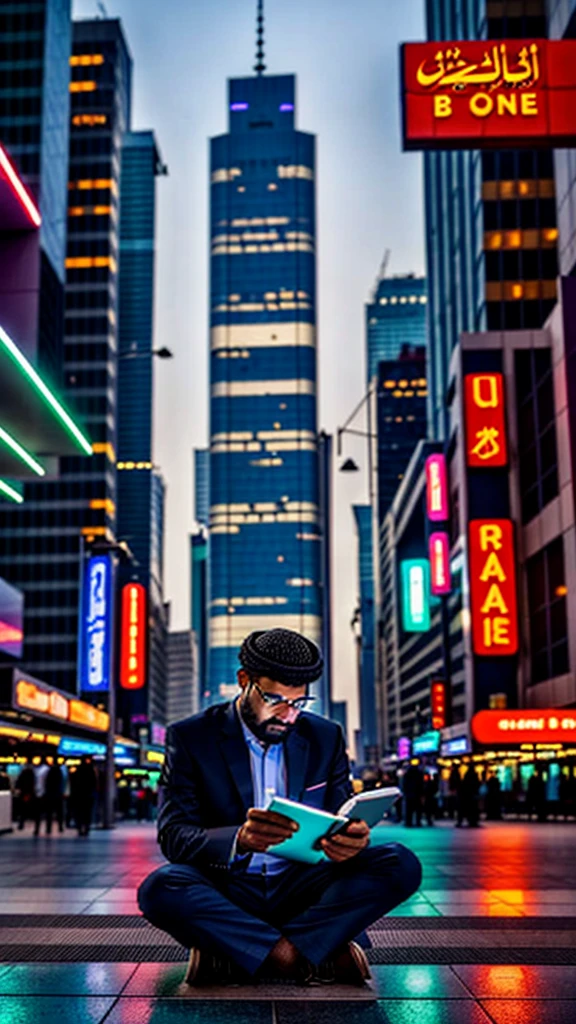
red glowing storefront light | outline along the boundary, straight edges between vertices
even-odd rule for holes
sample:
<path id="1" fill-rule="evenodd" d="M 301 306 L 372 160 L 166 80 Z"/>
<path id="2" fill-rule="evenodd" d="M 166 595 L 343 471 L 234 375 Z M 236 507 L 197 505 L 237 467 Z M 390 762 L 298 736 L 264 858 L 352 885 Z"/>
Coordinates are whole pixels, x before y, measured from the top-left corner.
<path id="1" fill-rule="evenodd" d="M 461 149 L 516 148 L 524 146 L 573 147 L 576 143 L 576 40 L 511 39 L 510 40 L 452 41 L 404 44 L 401 56 L 403 111 L 403 141 L 405 149 Z"/>
<path id="2" fill-rule="evenodd" d="M 429 521 L 438 522 L 447 520 L 449 515 L 448 500 L 447 471 L 445 456 L 441 453 L 436 453 L 429 456 L 426 460 L 425 468 L 426 474 L 426 494 L 427 514 Z"/>
<path id="3" fill-rule="evenodd" d="M 518 647 L 517 598 L 513 523 L 507 519 L 479 520 L 469 522 L 469 566 L 473 648 L 475 653 L 480 655 L 499 656 L 516 654 Z"/>
<path id="4" fill-rule="evenodd" d="M 576 711 L 561 709 L 527 709 L 525 710 L 504 710 L 500 711 L 484 710 L 476 713 L 471 720 L 472 737 L 478 742 L 485 745 L 515 745 L 525 743 L 576 743 Z"/>
<path id="5" fill-rule="evenodd" d="M 444 532 L 433 532 L 429 539 L 429 555 L 431 575 L 431 593 L 436 596 L 444 595 L 450 593 L 451 587 L 450 558 L 450 547 L 448 534 Z"/>
<path id="6" fill-rule="evenodd" d="M 120 666 L 120 684 L 122 688 L 131 690 L 140 689 L 145 685 L 146 677 L 147 597 L 145 587 L 138 583 L 128 583 L 123 587 L 121 595 L 121 643 Z"/>

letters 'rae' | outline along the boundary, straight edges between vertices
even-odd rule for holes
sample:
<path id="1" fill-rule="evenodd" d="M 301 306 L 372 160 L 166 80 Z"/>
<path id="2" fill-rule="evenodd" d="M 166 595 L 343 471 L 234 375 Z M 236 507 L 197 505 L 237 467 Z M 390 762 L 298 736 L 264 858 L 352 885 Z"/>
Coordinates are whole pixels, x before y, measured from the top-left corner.
<path id="1" fill-rule="evenodd" d="M 469 524 L 469 566 L 473 648 L 475 653 L 480 655 L 499 656 L 516 654 L 518 646 L 517 597 L 513 523 L 506 519 L 472 520 Z"/>
<path id="2" fill-rule="evenodd" d="M 483 374 L 466 374 L 464 384 L 464 410 L 466 430 L 466 460 L 469 467 L 485 468 L 504 467 L 507 463 L 506 424 L 503 379 L 501 373 L 485 373 Z"/>

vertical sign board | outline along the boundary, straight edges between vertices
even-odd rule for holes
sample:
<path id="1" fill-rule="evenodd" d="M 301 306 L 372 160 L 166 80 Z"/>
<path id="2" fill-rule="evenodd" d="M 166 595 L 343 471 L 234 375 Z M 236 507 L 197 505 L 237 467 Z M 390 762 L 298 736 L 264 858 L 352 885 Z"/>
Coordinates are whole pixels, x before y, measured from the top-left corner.
<path id="1" fill-rule="evenodd" d="M 427 516 L 430 521 L 439 522 L 448 520 L 449 514 L 446 457 L 441 453 L 434 453 L 427 458 L 425 463 Z"/>
<path id="2" fill-rule="evenodd" d="M 513 522 L 507 519 L 480 520 L 476 519 L 469 522 L 469 561 L 473 648 L 476 655 L 502 656 L 516 654 L 518 647 L 518 623 Z"/>
<path id="3" fill-rule="evenodd" d="M 110 555 L 97 555 L 89 558 L 85 565 L 82 604 L 82 613 L 80 655 L 81 662 L 80 671 L 81 689 L 85 692 L 104 692 L 109 690 L 111 684 L 112 666 L 113 594 L 113 563 Z"/>
<path id="4" fill-rule="evenodd" d="M 431 721 L 433 730 L 440 730 L 444 728 L 446 724 L 446 687 L 443 679 L 431 679 L 431 686 L 430 698 L 431 706 Z"/>
<path id="5" fill-rule="evenodd" d="M 430 627 L 430 566 L 427 559 L 409 559 L 400 562 L 401 584 L 402 625 L 405 632 L 426 632 Z"/>
<path id="6" fill-rule="evenodd" d="M 507 449 L 503 378 L 501 373 L 474 373 L 465 375 L 464 394 L 465 423 L 466 427 L 466 460 L 468 467 L 485 469 L 503 467 L 507 465 Z"/>
<path id="7" fill-rule="evenodd" d="M 449 538 L 447 532 L 433 532 L 429 538 L 429 555 L 431 575 L 431 593 L 435 596 L 450 594 L 451 586 L 450 561 L 450 551 Z"/>
<path id="8" fill-rule="evenodd" d="M 122 588 L 121 601 L 121 642 L 120 665 L 120 685 L 123 689 L 134 690 L 144 687 L 146 680 L 146 648 L 147 626 L 147 596 L 145 587 L 139 583 L 128 583 Z"/>

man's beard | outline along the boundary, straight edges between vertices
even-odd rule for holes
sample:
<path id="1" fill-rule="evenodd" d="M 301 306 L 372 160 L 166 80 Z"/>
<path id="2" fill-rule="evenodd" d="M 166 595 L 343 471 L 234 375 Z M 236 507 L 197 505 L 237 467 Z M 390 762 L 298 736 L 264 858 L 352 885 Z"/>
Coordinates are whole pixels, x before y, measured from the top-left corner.
<path id="1" fill-rule="evenodd" d="M 259 722 L 255 713 L 250 703 L 247 695 L 243 695 L 240 701 L 239 707 L 242 718 L 245 724 L 256 737 L 261 742 L 267 745 L 284 742 L 288 735 L 293 730 L 293 723 L 284 722 L 276 718 L 269 719 L 264 722 Z M 279 728 L 269 728 L 275 726 Z"/>

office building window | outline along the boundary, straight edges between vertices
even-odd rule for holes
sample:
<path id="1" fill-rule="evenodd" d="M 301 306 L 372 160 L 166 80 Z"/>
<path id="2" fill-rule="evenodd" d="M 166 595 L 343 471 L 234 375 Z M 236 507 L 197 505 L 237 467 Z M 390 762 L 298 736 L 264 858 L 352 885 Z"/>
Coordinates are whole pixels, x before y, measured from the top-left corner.
<path id="1" fill-rule="evenodd" d="M 561 675 L 569 671 L 569 658 L 567 628 L 566 601 L 567 588 L 565 582 L 563 539 L 559 537 L 527 561 L 532 680 L 533 684 Z"/>
<path id="2" fill-rule="evenodd" d="M 534 349 L 515 352 L 515 366 L 519 464 L 522 517 L 524 523 L 528 522 L 559 494 L 553 379 L 550 349 Z"/>

